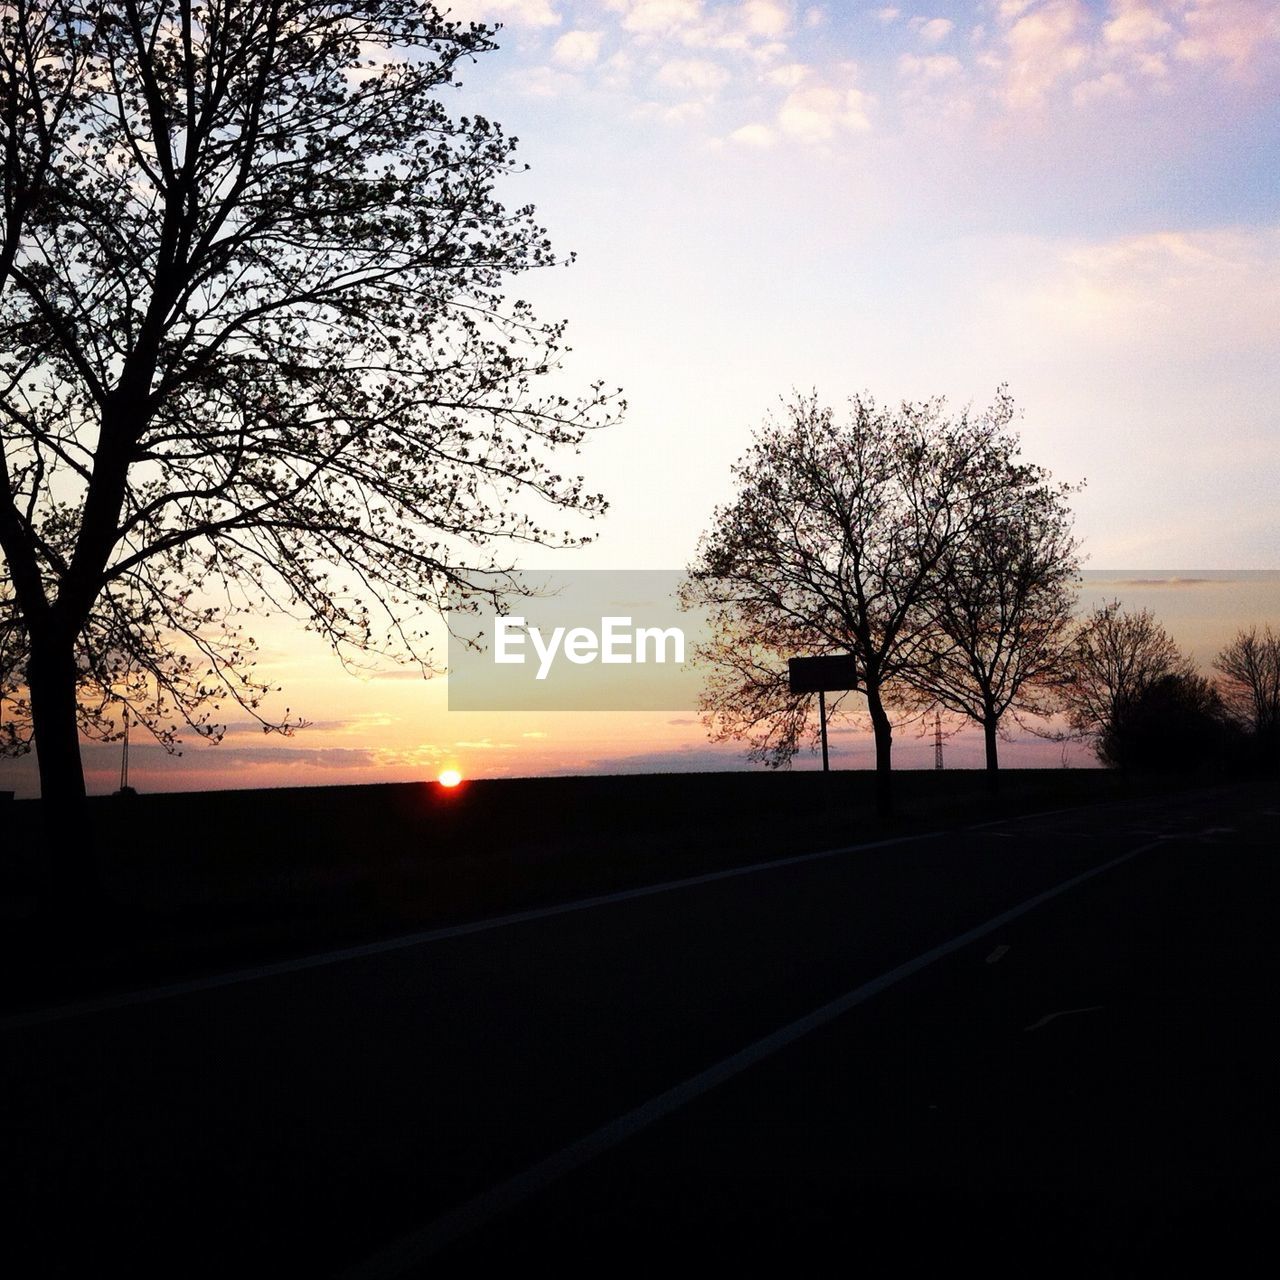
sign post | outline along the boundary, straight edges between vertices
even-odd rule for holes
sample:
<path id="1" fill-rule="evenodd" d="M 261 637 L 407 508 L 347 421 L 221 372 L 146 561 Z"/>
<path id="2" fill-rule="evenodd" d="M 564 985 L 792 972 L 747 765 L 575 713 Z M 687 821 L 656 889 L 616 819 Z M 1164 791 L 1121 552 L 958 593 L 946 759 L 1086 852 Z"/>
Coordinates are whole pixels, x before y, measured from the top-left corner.
<path id="1" fill-rule="evenodd" d="M 856 663 L 853 654 L 836 654 L 792 658 L 788 660 L 789 690 L 793 693 L 819 693 L 819 703 L 823 772 L 829 772 L 829 759 L 825 699 L 825 691 L 846 691 L 857 687 Z"/>

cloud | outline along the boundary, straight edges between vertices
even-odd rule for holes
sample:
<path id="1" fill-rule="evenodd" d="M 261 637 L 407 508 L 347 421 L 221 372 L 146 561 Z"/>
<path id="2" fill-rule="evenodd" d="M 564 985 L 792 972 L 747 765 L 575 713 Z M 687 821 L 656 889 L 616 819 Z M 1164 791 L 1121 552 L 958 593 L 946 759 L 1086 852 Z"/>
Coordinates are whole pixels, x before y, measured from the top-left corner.
<path id="1" fill-rule="evenodd" d="M 573 75 L 549 66 L 533 66 L 519 69 L 511 74 L 511 83 L 518 91 L 533 97 L 547 98 L 556 97 L 579 87 L 579 83 Z"/>
<path id="2" fill-rule="evenodd" d="M 1237 75 L 1249 76 L 1268 53 L 1274 57 L 1280 44 L 1280 8 L 1271 0 L 1199 0 L 1187 10 L 1184 21 L 1185 36 L 1177 45 L 1177 57 L 1190 62 L 1225 61 Z"/>
<path id="3" fill-rule="evenodd" d="M 712 97 L 731 80 L 730 73 L 722 66 L 704 59 L 674 59 L 665 63 L 659 68 L 656 78 L 658 84 L 666 89 L 681 93 L 693 93 L 705 97 Z"/>
<path id="4" fill-rule="evenodd" d="M 747 51 L 752 59 L 759 64 L 764 64 L 775 61 L 779 58 L 785 56 L 788 50 L 785 42 L 778 41 L 760 44 Z"/>
<path id="5" fill-rule="evenodd" d="M 1112 9 L 1116 16 L 1102 26 L 1103 36 L 1107 44 L 1121 46 L 1144 45 L 1160 41 L 1170 33 L 1172 29 L 1169 23 L 1164 20 L 1152 5 L 1142 0 L 1113 0 Z"/>
<path id="6" fill-rule="evenodd" d="M 375 768 L 379 762 L 378 753 L 370 749 L 331 747 L 316 748 L 264 745 L 258 746 L 223 745 L 203 747 L 200 751 L 184 751 L 182 755 L 183 771 L 189 773 L 224 772 L 229 769 L 288 768 L 302 767 L 326 770 Z M 151 744 L 133 744 L 131 748 L 131 766 L 141 769 L 153 768 L 169 759 L 161 747 Z M 95 763 L 99 755 L 115 756 L 119 748 L 86 744 L 81 749 L 87 767 L 102 767 Z"/>
<path id="7" fill-rule="evenodd" d="M 1027 289 L 1023 322 L 1087 338 L 1096 343 L 1120 342 L 1128 350 L 1140 345 L 1159 351 L 1194 350 L 1203 356 L 1214 349 L 1271 351 L 1280 325 L 1280 227 L 1253 230 L 1163 231 L 1074 246 L 1046 244 L 1038 252 L 1047 266 L 1038 284 Z"/>
<path id="8" fill-rule="evenodd" d="M 603 87 L 614 90 L 624 90 L 630 85 L 635 65 L 632 55 L 624 50 L 619 50 L 610 56 L 598 69 L 598 81 Z"/>
<path id="9" fill-rule="evenodd" d="M 797 87 L 810 76 L 811 70 L 806 64 L 791 62 L 775 68 L 765 73 L 764 78 L 767 83 L 789 89 Z"/>
<path id="10" fill-rule="evenodd" d="M 706 114 L 706 103 L 700 100 L 690 100 L 673 104 L 667 104 L 655 102 L 647 102 L 640 104 L 635 113 L 640 118 L 655 118 L 668 125 L 683 126 L 704 118 Z"/>
<path id="11" fill-rule="evenodd" d="M 570 70 L 582 70 L 594 64 L 598 59 L 604 32 L 596 31 L 573 30 L 564 34 L 557 40 L 553 50 L 553 61 Z"/>
<path id="12" fill-rule="evenodd" d="M 500 23 L 533 27 L 544 27 L 558 25 L 561 20 L 551 0 L 447 0 L 447 17 L 452 20 L 464 22 Z"/>
<path id="13" fill-rule="evenodd" d="M 841 89 L 827 85 L 799 88 L 790 93 L 778 111 L 777 123 L 782 132 L 803 142 L 818 143 L 830 141 L 841 132 L 867 132 L 872 128 L 869 117 L 873 99 L 857 88 Z"/>
<path id="14" fill-rule="evenodd" d="M 1112 100 L 1127 95 L 1128 88 L 1123 76 L 1113 70 L 1091 80 L 1081 82 L 1072 89 L 1072 103 L 1079 107 L 1086 107 L 1098 101 Z"/>
<path id="15" fill-rule="evenodd" d="M 787 7 L 773 0 L 747 0 L 742 9 L 742 15 L 745 27 L 751 34 L 766 37 L 777 37 L 782 35 L 790 28 L 790 14 Z"/>
<path id="16" fill-rule="evenodd" d="M 1042 129 L 1048 113 L 1064 109 L 1088 112 L 1158 94 L 1168 99 L 1190 80 L 1227 74 L 1256 81 L 1270 51 L 1280 52 L 1280 3 L 1275 0 L 984 0 L 981 24 L 890 4 L 862 11 L 862 19 L 885 27 L 879 43 L 899 46 L 866 50 L 869 69 L 853 72 L 838 31 L 805 50 L 788 46 L 793 32 L 816 23 L 848 24 L 857 16 L 833 6 L 806 5 L 795 0 L 607 0 L 571 8 L 557 0 L 496 0 L 491 12 L 546 31 L 563 18 L 562 29 L 540 37 L 540 51 L 508 75 L 513 89 L 535 98 L 555 98 L 582 91 L 582 73 L 589 72 L 594 86 L 626 97 L 634 117 L 677 125 L 736 146 L 766 148 L 783 139 L 821 145 L 881 127 L 878 101 L 857 85 L 888 71 L 901 112 L 885 111 L 885 128 L 896 122 L 912 136 L 995 126 L 988 138 L 1008 136 L 993 117 L 1028 117 L 1031 129 Z M 736 118 L 726 119 L 713 105 L 736 100 Z"/>
<path id="17" fill-rule="evenodd" d="M 397 748 L 377 748 L 374 754 L 378 768 L 430 768 L 442 761 L 453 757 L 454 751 L 432 744 L 420 744 L 416 746 Z"/>
<path id="18" fill-rule="evenodd" d="M 901 89 L 901 100 L 911 127 L 917 133 L 937 134 L 941 132 L 954 135 L 954 126 L 963 127 L 972 118 L 977 104 L 973 90 L 963 64 L 959 58 L 946 54 L 919 55 L 907 52 L 898 58 L 897 68 Z"/>
<path id="19" fill-rule="evenodd" d="M 1048 0 L 1048 2 L 1020 16 L 1009 29 L 1005 37 L 1008 50 L 1007 73 L 1004 95 L 1007 105 L 1014 110 L 1034 109 L 1040 106 L 1048 92 L 1085 62 L 1089 50 L 1083 41 L 1087 12 L 1079 0 Z"/>
<path id="20" fill-rule="evenodd" d="M 702 16 L 702 0 L 622 0 L 610 6 L 623 10 L 622 27 L 629 32 L 647 36 L 658 36 L 671 34 L 680 28 L 698 22 Z"/>
<path id="21" fill-rule="evenodd" d="M 933 55 L 919 56 L 907 53 L 901 56 L 898 61 L 899 74 L 919 80 L 930 81 L 946 80 L 961 75 L 963 71 L 963 65 L 958 58 L 950 55 Z"/>
<path id="22" fill-rule="evenodd" d="M 739 51 L 764 59 L 778 56 L 786 51 L 781 39 L 791 28 L 790 6 L 777 0 L 747 0 L 742 4 L 708 7 L 700 0 L 608 0 L 609 7 L 621 14 L 621 30 L 649 43 L 677 41 L 689 48 Z"/>
<path id="23" fill-rule="evenodd" d="M 672 749 L 660 749 L 628 756 L 606 756 L 582 761 L 559 771 L 568 774 L 587 772 L 610 774 L 717 771 L 760 769 L 748 761 L 745 747 L 740 744 L 709 744 L 688 744 Z"/>
<path id="24" fill-rule="evenodd" d="M 873 73 L 894 68 L 912 128 L 927 127 L 930 112 L 939 120 L 970 120 L 986 105 L 1002 114 L 1041 116 L 1052 108 L 1094 109 L 1099 103 L 1179 90 L 1174 72 L 1198 66 L 1257 80 L 1270 55 L 1280 56 L 1280 4 L 1275 0 L 983 0 L 980 24 L 928 12 L 909 14 L 896 3 L 863 11 L 865 19 L 902 31 L 900 50 L 867 52 L 878 64 Z M 849 22 L 851 15 L 831 7 L 766 0 L 607 0 L 589 11 L 617 24 L 614 32 L 635 55 L 635 71 L 645 71 L 663 93 L 680 93 L 690 100 L 678 108 L 655 108 L 648 114 L 691 119 L 698 113 L 692 103 L 716 100 L 742 79 L 745 58 L 764 65 L 758 77 L 738 87 L 772 87 L 783 92 L 775 119 L 759 123 L 749 117 L 739 141 L 764 145 L 765 131 L 805 141 L 830 141 L 842 132 L 866 132 L 873 120 L 866 96 L 840 101 L 835 45 L 801 61 L 787 46 L 793 31 L 822 22 Z M 600 44 L 582 45 L 573 30 L 557 42 L 554 64 L 578 70 L 599 60 Z M 555 81 L 545 78 L 526 87 L 526 92 L 557 92 Z"/>
<path id="25" fill-rule="evenodd" d="M 909 20 L 909 25 L 926 44 L 938 44 L 949 35 L 954 28 L 954 24 L 951 20 L 943 18 L 932 18 L 914 17 Z"/>
<path id="26" fill-rule="evenodd" d="M 1002 74 L 1001 98 L 1012 111 L 1039 110 L 1052 92 L 1068 88 L 1073 105 L 1084 108 L 1102 99 L 1119 97 L 1144 80 L 1167 93 L 1171 57 L 1185 64 L 1223 67 L 1238 80 L 1259 81 L 1267 70 L 1280 74 L 1280 6 L 1272 0 L 1111 0 L 1106 16 L 1098 16 L 1084 0 L 1002 0 L 996 11 L 1003 24 L 1003 56 L 997 60 L 990 48 L 979 51 L 975 62 Z"/>
<path id="27" fill-rule="evenodd" d="M 261 722 L 254 720 L 245 720 L 241 721 L 229 721 L 223 727 L 223 740 L 237 736 L 250 736 L 262 739 L 268 735 Z M 355 723 L 355 721 L 343 720 L 337 720 L 307 724 L 308 731 L 340 731 Z M 199 742 L 198 735 L 191 731 L 188 741 Z"/>
<path id="28" fill-rule="evenodd" d="M 346 719 L 308 722 L 305 726 L 305 736 L 309 741 L 316 735 L 335 734 L 353 736 L 367 735 L 370 730 L 382 730 L 398 723 L 396 718 L 384 712 L 369 712 Z M 262 727 L 255 722 L 236 722 L 228 727 L 228 733 L 243 734 L 253 734 L 255 730 L 258 737 L 265 736 Z M 294 735 L 287 735 L 293 740 L 298 740 Z"/>
<path id="29" fill-rule="evenodd" d="M 763 124 L 753 123 L 741 127 L 729 135 L 729 140 L 744 145 L 760 149 L 766 149 L 773 146 L 776 140 L 776 136 L 773 130 Z"/>
<path id="30" fill-rule="evenodd" d="M 1108 584 L 1121 588 L 1129 587 L 1152 588 L 1172 588 L 1176 589 L 1192 587 L 1212 586 L 1235 580 L 1225 579 L 1210 579 L 1198 577 L 1174 577 L 1165 578 L 1149 578 L 1107 579 Z"/>

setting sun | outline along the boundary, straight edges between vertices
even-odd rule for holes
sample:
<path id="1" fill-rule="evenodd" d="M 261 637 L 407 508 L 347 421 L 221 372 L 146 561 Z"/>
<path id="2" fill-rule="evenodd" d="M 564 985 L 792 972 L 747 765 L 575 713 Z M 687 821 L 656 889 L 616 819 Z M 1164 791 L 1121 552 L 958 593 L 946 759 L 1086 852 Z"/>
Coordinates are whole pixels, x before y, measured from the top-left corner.
<path id="1" fill-rule="evenodd" d="M 441 786 L 448 788 L 452 788 L 458 786 L 462 780 L 462 774 L 456 769 L 451 768 L 441 771 L 438 777 L 438 781 Z"/>

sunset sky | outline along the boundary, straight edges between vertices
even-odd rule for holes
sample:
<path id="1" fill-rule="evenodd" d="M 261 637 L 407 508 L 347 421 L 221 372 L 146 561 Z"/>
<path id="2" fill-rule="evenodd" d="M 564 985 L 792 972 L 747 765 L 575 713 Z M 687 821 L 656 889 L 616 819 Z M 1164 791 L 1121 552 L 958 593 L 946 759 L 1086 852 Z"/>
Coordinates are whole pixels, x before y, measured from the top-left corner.
<path id="1" fill-rule="evenodd" d="M 526 553 L 530 568 L 677 569 L 687 563 L 752 429 L 795 388 L 833 401 L 864 390 L 883 402 L 946 395 L 953 405 L 986 404 L 1002 382 L 1025 413 L 1019 425 L 1027 458 L 1087 487 L 1073 502 L 1088 569 L 1116 571 L 1122 600 L 1151 606 L 1202 662 L 1241 622 L 1280 622 L 1276 585 L 1131 585 L 1154 571 L 1277 570 L 1280 465 L 1280 4 L 1273 0 L 1003 0 L 894 6 L 693 0 L 470 0 L 452 5 L 456 16 L 503 23 L 497 51 L 465 66 L 451 109 L 501 121 L 531 169 L 508 180 L 507 203 L 533 202 L 557 249 L 577 262 L 511 284 L 544 318 L 570 321 L 563 386 L 580 390 L 597 377 L 626 390 L 626 420 L 590 442 L 577 462 L 611 504 L 594 544 L 580 553 Z M 358 681 L 299 632 L 272 630 L 259 638 L 287 705 L 314 723 L 287 741 L 235 724 L 219 748 L 190 743 L 180 761 L 140 746 L 132 780 L 143 789 L 308 784 L 431 776 L 448 762 L 469 775 L 740 764 L 733 749 L 710 752 L 694 716 L 567 714 L 555 718 L 446 712 L 443 682 L 404 672 Z M 86 752 L 91 790 L 115 788 L 118 747 Z M 4 764 L 0 785 L 32 793 L 30 764 Z M 926 744 L 904 729 L 899 763 L 925 763 Z M 1024 761 L 1059 764 L 1059 749 L 1027 745 Z"/>

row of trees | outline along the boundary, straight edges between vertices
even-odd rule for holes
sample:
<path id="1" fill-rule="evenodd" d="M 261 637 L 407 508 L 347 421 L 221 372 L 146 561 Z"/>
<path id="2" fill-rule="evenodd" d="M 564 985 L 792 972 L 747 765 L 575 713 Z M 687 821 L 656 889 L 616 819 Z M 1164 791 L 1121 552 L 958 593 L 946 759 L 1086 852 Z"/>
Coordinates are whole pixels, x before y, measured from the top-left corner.
<path id="1" fill-rule="evenodd" d="M 799 654 L 850 654 L 874 734 L 879 808 L 890 809 L 893 720 L 939 708 L 982 726 L 992 787 L 998 775 L 998 737 L 1010 718 L 1038 722 L 1040 733 L 1055 715 L 1064 716 L 1072 734 L 1092 740 L 1106 763 L 1124 764 L 1133 759 L 1140 706 L 1148 720 L 1159 688 L 1208 713 L 1209 702 L 1242 712 L 1261 672 L 1277 664 L 1271 633 L 1242 638 L 1222 657 L 1226 698 L 1195 674 L 1153 618 L 1107 605 L 1080 624 L 1074 619 L 1080 560 L 1069 499 L 1079 487 L 1055 482 L 1046 470 L 1021 459 L 1013 401 L 1003 387 L 986 410 L 949 415 L 943 399 L 883 408 L 868 396 L 853 397 L 843 418 L 812 395 L 799 397 L 766 422 L 732 472 L 737 494 L 717 510 L 685 578 L 684 603 L 707 611 L 711 638 L 698 655 L 710 670 L 702 711 L 715 739 L 745 738 L 754 758 L 776 766 L 788 762 L 812 733 L 811 697 L 789 692 L 786 659 Z M 1276 700 L 1263 691 L 1254 700 L 1274 710 Z"/>
<path id="2" fill-rule="evenodd" d="M 1148 610 L 1126 612 L 1115 601 L 1093 611 L 1074 631 L 1058 686 L 1058 703 L 1074 734 L 1091 742 L 1101 762 L 1116 768 L 1168 770 L 1194 768 L 1212 762 L 1233 766 L 1274 763 L 1280 755 L 1280 638 L 1268 627 L 1243 629 L 1215 656 L 1213 679 L 1200 673 Z"/>

